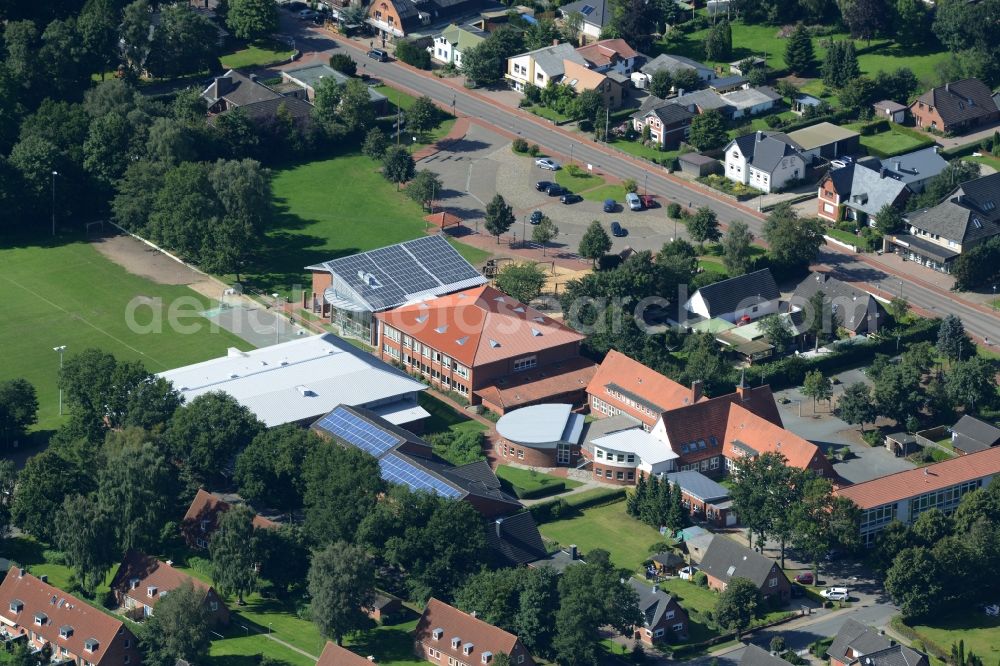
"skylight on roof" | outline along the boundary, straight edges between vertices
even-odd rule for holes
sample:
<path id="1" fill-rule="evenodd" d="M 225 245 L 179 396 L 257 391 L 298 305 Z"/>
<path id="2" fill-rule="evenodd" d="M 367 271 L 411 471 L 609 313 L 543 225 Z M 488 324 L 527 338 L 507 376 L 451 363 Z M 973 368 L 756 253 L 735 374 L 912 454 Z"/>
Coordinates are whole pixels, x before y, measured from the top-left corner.
<path id="1" fill-rule="evenodd" d="M 425 314 L 417 317 L 416 320 L 417 323 L 423 323 L 427 321 L 428 317 L 429 316 Z"/>
<path id="2" fill-rule="evenodd" d="M 468 341 L 469 337 L 468 336 L 464 336 L 456 340 L 457 344 L 462 345 L 463 345 Z"/>
<path id="3" fill-rule="evenodd" d="M 441 334 L 445 333 L 446 332 L 448 328 L 447 324 L 446 324 L 439 327 L 435 328 L 435 332 Z"/>
<path id="4" fill-rule="evenodd" d="M 523 313 L 525 312 L 525 308 L 522 306 L 518 306 L 513 309 L 514 312 Z"/>
<path id="5" fill-rule="evenodd" d="M 533 327 L 531 328 L 532 336 L 537 337 L 538 337 L 542 336 L 542 332 L 540 331 L 536 328 Z"/>
<path id="6" fill-rule="evenodd" d="M 499 342 L 493 339 L 490 339 L 489 342 L 491 348 L 498 348 L 501 346 Z"/>

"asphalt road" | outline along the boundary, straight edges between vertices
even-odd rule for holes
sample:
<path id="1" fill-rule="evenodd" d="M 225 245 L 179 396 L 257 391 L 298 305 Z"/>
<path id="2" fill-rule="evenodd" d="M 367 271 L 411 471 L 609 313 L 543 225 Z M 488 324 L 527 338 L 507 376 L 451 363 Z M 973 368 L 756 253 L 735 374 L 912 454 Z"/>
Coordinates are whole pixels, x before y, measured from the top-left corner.
<path id="1" fill-rule="evenodd" d="M 557 159 L 587 164 L 621 179 L 632 179 L 666 203 L 676 201 L 690 207 L 709 206 L 716 212 L 720 223 L 727 225 L 735 221 L 744 221 L 757 238 L 762 237 L 762 217 L 746 207 L 720 200 L 673 178 L 669 178 L 663 168 L 623 156 L 581 136 L 557 128 L 547 121 L 511 110 L 490 100 L 482 94 L 457 88 L 427 73 L 416 71 L 395 62 L 382 63 L 369 58 L 353 42 L 338 42 L 345 51 L 355 58 L 366 74 L 430 97 L 439 103 L 453 108 L 458 115 L 471 117 L 505 132 L 523 137 L 530 143 L 536 143 Z M 905 297 L 912 305 L 935 314 L 954 313 L 962 319 L 967 331 L 980 338 L 1000 341 L 1000 317 L 904 276 L 891 275 L 848 254 L 827 248 L 820 253 L 819 262 L 831 268 L 845 280 L 880 287 L 891 296 L 898 292 L 898 281 L 902 280 Z M 325 33 L 284 16 L 282 27 L 295 35 L 299 49 L 320 52 L 336 48 L 338 43 Z M 934 276 L 929 270 L 926 283 L 933 284 Z"/>

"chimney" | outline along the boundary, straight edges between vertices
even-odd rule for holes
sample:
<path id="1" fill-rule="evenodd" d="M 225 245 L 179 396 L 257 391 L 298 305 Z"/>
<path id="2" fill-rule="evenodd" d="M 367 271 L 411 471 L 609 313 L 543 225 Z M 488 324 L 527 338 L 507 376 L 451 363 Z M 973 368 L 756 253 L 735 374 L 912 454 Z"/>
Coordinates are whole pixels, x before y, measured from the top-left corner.
<path id="1" fill-rule="evenodd" d="M 560 41 L 558 38 L 554 38 L 552 44 L 554 46 L 555 46 L 559 45 Z"/>
<path id="2" fill-rule="evenodd" d="M 893 163 L 893 167 L 897 172 L 901 170 L 901 162 L 898 160 L 894 160 Z"/>
<path id="3" fill-rule="evenodd" d="M 568 551 L 570 556 L 571 556 L 571 560 L 576 560 L 578 557 L 578 550 L 576 544 L 571 544 Z"/>
<path id="4" fill-rule="evenodd" d="M 469 612 L 469 615 L 474 618 L 478 617 L 477 616 L 477 611 L 473 610 Z"/>
<path id="5" fill-rule="evenodd" d="M 43 574 L 38 576 L 39 580 L 43 583 L 47 583 L 48 579 L 47 575 Z"/>
<path id="6" fill-rule="evenodd" d="M 652 591 L 655 595 L 659 590 L 658 585 L 653 585 L 652 590 Z"/>
<path id="7" fill-rule="evenodd" d="M 936 154 L 939 152 L 939 146 L 936 144 L 935 143 L 932 147 L 933 152 Z"/>
<path id="8" fill-rule="evenodd" d="M 946 82 L 945 86 L 945 90 L 949 92 L 950 92 L 950 82 Z"/>
<path id="9" fill-rule="evenodd" d="M 366 657 L 368 661 L 373 663 L 375 662 L 375 658 L 374 655 L 369 655 Z"/>
<path id="10" fill-rule="evenodd" d="M 26 573 L 26 572 L 25 568 L 19 568 L 18 571 L 18 578 L 23 578 L 23 577 Z"/>
<path id="11" fill-rule="evenodd" d="M 756 133 L 756 141 L 759 142 L 763 141 L 764 137 L 763 131 L 759 130 Z"/>
<path id="12" fill-rule="evenodd" d="M 703 384 L 702 380 L 694 380 L 691 385 L 691 404 L 697 403 L 702 397 Z"/>
<path id="13" fill-rule="evenodd" d="M 884 179 L 886 174 L 886 170 L 884 167 L 880 167 L 879 171 L 880 175 L 880 179 Z"/>

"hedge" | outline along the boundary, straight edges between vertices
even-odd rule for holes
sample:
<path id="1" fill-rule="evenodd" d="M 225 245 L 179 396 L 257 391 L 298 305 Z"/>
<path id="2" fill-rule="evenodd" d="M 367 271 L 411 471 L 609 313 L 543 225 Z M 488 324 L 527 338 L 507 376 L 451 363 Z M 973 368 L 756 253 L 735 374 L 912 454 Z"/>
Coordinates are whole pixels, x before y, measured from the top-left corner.
<path id="1" fill-rule="evenodd" d="M 613 503 L 625 499 L 625 488 L 609 488 L 569 496 L 569 497 L 536 504 L 530 507 L 529 510 L 538 524 L 546 523 L 579 515 L 584 509 Z"/>
<path id="2" fill-rule="evenodd" d="M 527 490 L 515 485 L 511 484 L 511 488 L 518 499 L 533 499 L 551 496 L 565 492 L 566 488 L 564 481 L 557 481 L 538 488 Z"/>
<path id="3" fill-rule="evenodd" d="M 891 619 L 890 624 L 895 631 L 912 641 L 919 641 L 923 646 L 925 651 L 933 653 L 937 657 L 942 660 L 948 660 L 950 656 L 950 651 L 921 635 L 912 628 L 904 623 L 901 617 L 897 615 Z"/>

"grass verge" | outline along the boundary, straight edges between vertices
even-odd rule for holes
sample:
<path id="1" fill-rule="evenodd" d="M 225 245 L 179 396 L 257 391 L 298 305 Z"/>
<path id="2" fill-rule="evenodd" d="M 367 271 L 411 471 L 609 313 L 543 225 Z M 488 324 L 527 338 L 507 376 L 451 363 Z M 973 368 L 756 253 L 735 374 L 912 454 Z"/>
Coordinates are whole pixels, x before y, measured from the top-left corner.
<path id="1" fill-rule="evenodd" d="M 636 571 L 648 557 L 648 550 L 650 546 L 663 540 L 658 531 L 626 514 L 624 501 L 619 501 L 611 504 L 585 509 L 580 516 L 539 525 L 543 536 L 562 545 L 576 544 L 583 554 L 598 547 L 607 550 L 616 566 Z"/>
<path id="2" fill-rule="evenodd" d="M 286 61 L 292 57 L 294 51 L 286 45 L 272 40 L 264 40 L 248 44 L 228 54 L 221 56 L 220 60 L 225 69 L 236 69 L 254 67 L 261 67 Z"/>

